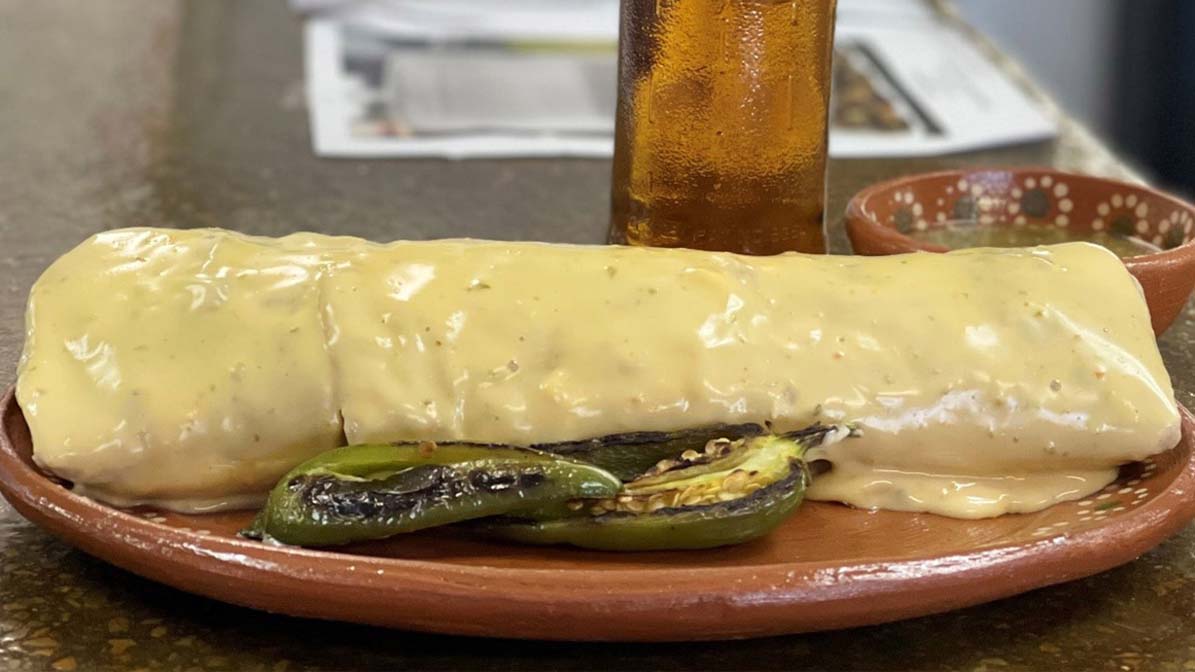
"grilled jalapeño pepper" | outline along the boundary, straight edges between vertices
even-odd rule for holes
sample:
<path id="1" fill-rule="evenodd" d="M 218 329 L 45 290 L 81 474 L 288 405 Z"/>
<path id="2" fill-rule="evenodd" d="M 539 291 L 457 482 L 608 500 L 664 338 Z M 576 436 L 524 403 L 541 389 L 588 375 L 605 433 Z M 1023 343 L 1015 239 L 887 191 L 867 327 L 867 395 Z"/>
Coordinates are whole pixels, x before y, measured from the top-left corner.
<path id="1" fill-rule="evenodd" d="M 459 443 L 423 443 L 352 446 L 330 451 L 300 465 L 281 479 L 246 536 L 269 537 L 283 543 L 306 546 L 325 546 L 382 538 L 397 534 L 579 498 L 600 498 L 614 496 L 622 485 L 618 479 L 597 467 L 530 449 Z"/>
<path id="2" fill-rule="evenodd" d="M 537 445 L 533 448 L 589 463 L 607 470 L 624 481 L 632 481 L 662 460 L 676 457 L 689 450 L 703 450 L 709 441 L 720 438 L 735 439 L 763 434 L 766 430 L 758 424 L 743 424 L 739 425 L 723 425 L 667 432 L 636 432 L 612 435 L 580 441 Z"/>
<path id="3" fill-rule="evenodd" d="M 560 507 L 480 523 L 484 530 L 502 538 L 532 544 L 565 544 L 601 550 L 649 550 L 710 548 L 746 542 L 769 534 L 799 506 L 809 481 L 809 472 L 802 458 L 808 449 L 849 436 L 849 428 L 817 425 L 791 434 L 710 441 L 702 451 L 688 450 L 677 459 L 664 460 L 637 479 L 625 484 L 618 496 L 569 502 L 565 508 L 573 515 L 564 515 Z"/>

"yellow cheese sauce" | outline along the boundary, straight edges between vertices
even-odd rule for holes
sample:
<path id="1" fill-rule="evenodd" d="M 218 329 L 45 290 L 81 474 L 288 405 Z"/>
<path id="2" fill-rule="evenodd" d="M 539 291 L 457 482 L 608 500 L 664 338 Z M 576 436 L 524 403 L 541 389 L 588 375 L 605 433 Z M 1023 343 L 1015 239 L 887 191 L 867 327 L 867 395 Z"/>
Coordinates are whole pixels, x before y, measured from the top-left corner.
<path id="1" fill-rule="evenodd" d="M 33 430 L 36 460 L 103 500 L 184 508 L 242 501 L 265 491 L 287 468 L 342 442 L 455 439 L 520 444 L 578 439 L 620 432 L 771 420 L 782 431 L 819 421 L 856 423 L 863 435 L 814 454 L 834 467 L 816 480 L 810 496 L 860 506 L 978 517 L 1033 510 L 1092 493 L 1114 478 L 1116 466 L 1168 449 L 1179 440 L 1179 417 L 1139 288 L 1114 255 L 1092 244 L 872 258 L 789 255 L 759 258 L 681 250 L 462 241 L 375 243 L 307 234 L 265 240 L 227 232 L 132 229 L 100 234 L 57 261 L 36 284 L 30 297 L 27 344 L 19 373 L 18 398 Z"/>
<path id="2" fill-rule="evenodd" d="M 1097 491 L 1115 479 L 1117 469 L 1068 470 L 987 475 L 918 472 L 877 467 L 844 459 L 834 462 L 832 474 L 815 479 L 816 489 L 809 494 L 811 498 L 824 501 L 842 501 L 868 508 L 917 512 L 928 511 L 959 518 L 982 518 L 1005 513 L 1024 513 L 1038 511 L 1060 502 L 1080 499 Z"/>

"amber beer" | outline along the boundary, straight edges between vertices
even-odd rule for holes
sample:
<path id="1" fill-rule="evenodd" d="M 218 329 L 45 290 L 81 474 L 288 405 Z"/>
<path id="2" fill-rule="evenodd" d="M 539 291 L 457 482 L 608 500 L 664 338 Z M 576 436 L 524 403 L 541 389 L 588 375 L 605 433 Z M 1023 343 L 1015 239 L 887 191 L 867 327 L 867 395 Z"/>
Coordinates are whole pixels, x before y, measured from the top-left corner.
<path id="1" fill-rule="evenodd" d="M 782 251 L 826 252 L 824 213 L 827 122 L 835 0 L 622 0 L 619 85 L 610 242 L 638 245 L 699 248 L 771 255 Z"/>

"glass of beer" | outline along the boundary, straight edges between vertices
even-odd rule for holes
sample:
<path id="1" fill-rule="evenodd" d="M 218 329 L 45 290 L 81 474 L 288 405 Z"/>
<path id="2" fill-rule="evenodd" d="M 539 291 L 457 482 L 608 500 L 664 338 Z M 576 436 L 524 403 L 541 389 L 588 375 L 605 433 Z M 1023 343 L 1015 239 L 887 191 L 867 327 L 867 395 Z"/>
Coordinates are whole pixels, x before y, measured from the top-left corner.
<path id="1" fill-rule="evenodd" d="M 610 242 L 622 244 L 693 248 L 765 255 L 789 251 L 825 253 L 824 213 L 828 110 L 836 0 L 622 0 L 620 35 L 619 97 L 617 112 Z"/>

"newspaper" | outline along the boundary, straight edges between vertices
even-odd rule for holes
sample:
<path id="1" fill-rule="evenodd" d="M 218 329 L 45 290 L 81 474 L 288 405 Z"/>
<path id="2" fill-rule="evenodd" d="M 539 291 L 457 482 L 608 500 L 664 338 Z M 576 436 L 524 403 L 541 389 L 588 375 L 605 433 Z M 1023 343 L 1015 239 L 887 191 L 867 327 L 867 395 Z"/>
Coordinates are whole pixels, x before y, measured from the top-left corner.
<path id="1" fill-rule="evenodd" d="M 474 158 L 554 156 L 608 157 L 612 154 L 617 72 L 617 0 L 385 0 L 369 2 L 334 0 L 291 0 L 295 9 L 309 14 L 306 30 L 306 70 L 313 143 L 317 155 L 333 157 L 429 157 Z M 918 0 L 840 0 L 829 152 L 836 158 L 932 155 L 1044 140 L 1056 134 L 1053 122 L 957 31 L 942 22 Z"/>

